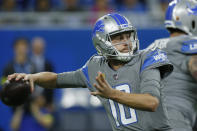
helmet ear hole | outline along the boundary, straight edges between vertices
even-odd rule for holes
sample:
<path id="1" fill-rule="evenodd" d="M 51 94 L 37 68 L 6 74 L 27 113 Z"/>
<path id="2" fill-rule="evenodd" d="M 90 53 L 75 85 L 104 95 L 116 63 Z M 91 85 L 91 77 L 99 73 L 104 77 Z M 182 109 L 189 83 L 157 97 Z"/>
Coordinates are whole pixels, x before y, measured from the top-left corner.
<path id="1" fill-rule="evenodd" d="M 192 22 L 192 29 L 195 29 L 196 25 L 194 24 L 196 24 L 194 20 Z"/>

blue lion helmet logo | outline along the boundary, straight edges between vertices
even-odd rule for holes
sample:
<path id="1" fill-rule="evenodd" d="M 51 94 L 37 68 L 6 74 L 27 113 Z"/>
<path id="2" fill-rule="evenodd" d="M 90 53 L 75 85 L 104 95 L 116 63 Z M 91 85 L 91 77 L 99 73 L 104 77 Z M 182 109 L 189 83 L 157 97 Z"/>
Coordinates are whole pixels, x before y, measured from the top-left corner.
<path id="1" fill-rule="evenodd" d="M 98 22 L 96 23 L 94 28 L 93 31 L 93 36 L 97 35 L 96 34 L 96 32 L 104 32 L 104 28 L 103 30 L 104 26 L 104 24 L 102 20 L 98 20 L 100 21 L 96 21 Z"/>

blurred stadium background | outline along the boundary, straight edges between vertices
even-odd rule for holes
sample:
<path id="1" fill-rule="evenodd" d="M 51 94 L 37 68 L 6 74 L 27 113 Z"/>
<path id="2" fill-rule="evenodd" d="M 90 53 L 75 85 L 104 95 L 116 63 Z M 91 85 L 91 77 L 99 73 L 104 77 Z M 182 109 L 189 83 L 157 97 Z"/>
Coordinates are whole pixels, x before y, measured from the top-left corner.
<path id="1" fill-rule="evenodd" d="M 166 7 L 170 0 L 0 0 L 0 41 L 1 45 L 0 58 L 0 74 L 2 77 L 3 70 L 8 62 L 14 57 L 13 48 L 13 43 L 16 38 L 21 37 L 25 37 L 31 42 L 33 38 L 38 37 L 42 38 L 45 42 L 46 46 L 45 53 L 46 58 L 50 60 L 54 67 L 54 71 L 58 73 L 68 71 L 75 70 L 83 66 L 90 56 L 96 53 L 91 40 L 91 30 L 96 19 L 105 14 L 111 12 L 118 12 L 128 17 L 137 29 L 140 42 L 140 48 L 142 49 L 146 47 L 157 38 L 169 36 L 164 27 L 163 21 Z M 96 98 L 90 96 L 88 90 L 79 88 L 77 89 L 56 89 L 54 95 L 54 104 L 55 109 L 53 114 L 55 119 L 55 122 L 53 126 L 50 130 L 60 131 L 64 130 L 68 131 L 77 130 L 81 131 L 94 130 L 111 130 L 108 120 L 104 110 Z M 10 122 L 13 114 L 12 109 L 4 105 L 0 101 L 0 129 L 4 131 L 11 131 Z"/>

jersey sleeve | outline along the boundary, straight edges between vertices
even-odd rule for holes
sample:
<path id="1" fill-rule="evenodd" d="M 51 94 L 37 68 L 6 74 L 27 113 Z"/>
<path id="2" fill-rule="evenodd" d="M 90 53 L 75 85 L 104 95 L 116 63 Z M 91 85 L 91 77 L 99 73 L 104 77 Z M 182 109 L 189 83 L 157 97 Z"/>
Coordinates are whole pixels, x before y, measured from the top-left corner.
<path id="1" fill-rule="evenodd" d="M 182 43 L 180 51 L 185 54 L 197 54 L 197 39 L 189 39 L 191 40 L 187 40 Z"/>
<path id="2" fill-rule="evenodd" d="M 153 49 L 151 50 L 156 50 L 158 47 L 158 49 L 162 49 L 167 47 L 167 43 L 169 42 L 169 38 L 161 38 L 163 39 L 158 39 L 156 40 L 152 43 L 146 48 L 148 50 Z"/>
<path id="3" fill-rule="evenodd" d="M 81 70 L 79 69 L 80 70 L 70 72 L 66 72 L 60 73 L 57 75 L 57 87 L 62 88 L 72 88 L 81 87 L 85 87 L 85 83 L 81 75 Z"/>
<path id="4" fill-rule="evenodd" d="M 70 72 L 66 72 L 58 74 L 57 79 L 57 86 L 62 88 L 63 87 L 69 88 L 84 87 L 84 88 L 87 87 L 92 87 L 90 83 L 89 74 L 89 66 L 91 66 L 92 60 L 94 56 L 92 56 L 86 63 L 83 67 L 75 71 Z"/>
<path id="5" fill-rule="evenodd" d="M 159 69 L 149 69 L 151 70 L 147 70 L 143 72 L 141 76 L 140 89 L 141 89 L 140 92 L 143 93 L 147 93 L 158 98 L 160 97 L 160 84 L 161 78 Z"/>
<path id="6" fill-rule="evenodd" d="M 158 49 L 154 50 L 151 50 L 146 52 L 143 57 L 142 60 L 142 65 L 140 70 L 141 74 L 145 71 L 151 69 L 158 68 L 160 72 L 161 78 L 163 78 L 169 75 L 173 70 L 173 66 L 169 61 L 167 57 L 167 55 L 165 51 Z"/>

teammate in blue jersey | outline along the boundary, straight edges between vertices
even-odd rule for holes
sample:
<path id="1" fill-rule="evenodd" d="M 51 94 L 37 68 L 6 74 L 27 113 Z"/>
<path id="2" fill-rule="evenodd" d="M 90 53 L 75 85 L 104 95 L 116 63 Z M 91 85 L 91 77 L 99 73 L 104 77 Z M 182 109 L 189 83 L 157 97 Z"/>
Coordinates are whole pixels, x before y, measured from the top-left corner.
<path id="1" fill-rule="evenodd" d="M 173 67 L 169 62 L 166 56 L 166 53 L 160 50 L 148 51 L 150 50 L 139 51 L 139 42 L 137 36 L 136 30 L 127 18 L 119 14 L 114 13 L 105 15 L 97 20 L 93 30 L 92 37 L 93 43 L 99 55 L 93 55 L 81 69 L 75 71 L 62 73 L 58 74 L 50 72 L 43 72 L 35 74 L 13 74 L 8 76 L 8 80 L 14 79 L 18 80 L 21 79 L 30 80 L 32 88 L 34 83 L 46 88 L 53 86 L 55 88 L 86 87 L 90 90 L 91 94 L 98 97 L 106 110 L 108 116 L 114 131 L 124 130 L 125 131 L 171 131 L 165 106 L 163 103 L 164 99 L 163 98 L 162 86 L 160 84 L 163 79 L 172 71 Z"/>
<path id="2" fill-rule="evenodd" d="M 166 96 L 166 100 L 164 104 L 166 105 L 168 110 L 170 121 L 175 131 L 192 131 L 192 128 L 195 122 L 196 115 L 197 95 L 197 36 L 196 38 L 197 30 L 197 2 L 192 0 L 175 0 L 170 3 L 167 10 L 166 15 L 165 25 L 170 34 L 170 37 L 156 40 L 153 44 L 151 44 L 149 48 L 156 49 L 154 48 L 159 48 L 167 52 L 167 55 L 169 59 L 174 66 L 174 70 L 172 74 L 168 78 L 163 81 L 165 86 L 164 88 L 164 92 Z"/>

